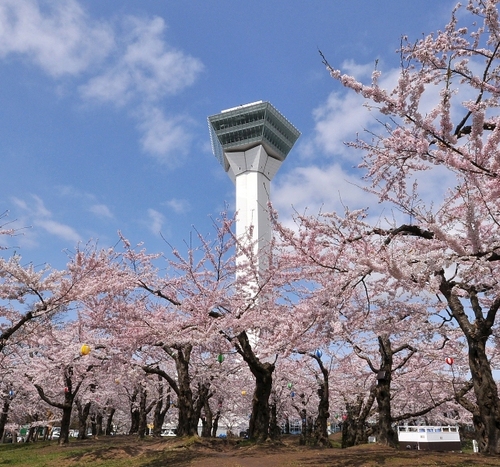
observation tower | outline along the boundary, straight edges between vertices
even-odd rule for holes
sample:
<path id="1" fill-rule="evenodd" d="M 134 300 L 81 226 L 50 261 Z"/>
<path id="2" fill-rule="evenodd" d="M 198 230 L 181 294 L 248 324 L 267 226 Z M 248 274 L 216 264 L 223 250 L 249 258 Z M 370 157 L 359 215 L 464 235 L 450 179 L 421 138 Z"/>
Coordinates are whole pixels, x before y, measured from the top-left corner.
<path id="1" fill-rule="evenodd" d="M 241 239 L 253 227 L 251 242 L 255 245 L 255 253 L 261 253 L 271 241 L 271 226 L 267 207 L 270 197 L 270 183 L 300 135 L 299 131 L 274 107 L 269 102 L 259 101 L 225 110 L 218 114 L 208 117 L 209 127 L 213 153 L 236 186 L 236 236 Z"/>

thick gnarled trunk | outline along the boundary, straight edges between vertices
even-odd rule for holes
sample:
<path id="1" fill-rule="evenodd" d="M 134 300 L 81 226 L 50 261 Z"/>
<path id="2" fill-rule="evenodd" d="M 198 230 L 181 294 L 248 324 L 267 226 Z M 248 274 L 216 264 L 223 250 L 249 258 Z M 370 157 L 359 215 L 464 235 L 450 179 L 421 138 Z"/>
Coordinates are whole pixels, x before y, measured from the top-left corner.
<path id="1" fill-rule="evenodd" d="M 11 400 L 10 397 L 4 397 L 2 406 L 2 410 L 0 414 L 0 439 L 3 439 L 4 432 L 6 423 L 8 418 L 10 403 Z"/>
<path id="2" fill-rule="evenodd" d="M 169 346 L 165 344 L 160 343 L 156 345 L 160 347 L 175 361 L 177 378 L 175 379 L 157 366 L 153 367 L 147 366 L 142 367 L 146 373 L 159 375 L 162 378 L 167 381 L 170 387 L 175 393 L 177 397 L 178 421 L 177 432 L 177 436 L 193 436 L 198 434 L 198 415 L 195 409 L 193 394 L 191 387 L 191 378 L 189 370 L 190 360 L 192 345 L 186 344 Z"/>
<path id="3" fill-rule="evenodd" d="M 317 391 L 319 400 L 318 405 L 318 413 L 314 428 L 314 442 L 319 445 L 326 446 L 331 446 L 328 436 L 328 420 L 330 416 L 329 411 L 329 373 L 323 364 L 320 356 L 314 354 L 314 357 L 320 368 L 323 378 L 319 383 L 318 392 Z"/>
<path id="4" fill-rule="evenodd" d="M 388 335 L 378 336 L 379 346 L 379 351 L 381 358 L 381 362 L 377 376 L 377 385 L 375 390 L 375 394 L 378 410 L 377 435 L 377 442 L 393 447 L 398 447 L 398 442 L 396 433 L 392 427 L 393 421 L 391 413 L 391 386 L 393 367 L 393 360 L 394 352 L 392 348 L 390 339 Z"/>
<path id="5" fill-rule="evenodd" d="M 190 386 L 189 365 L 189 360 L 179 353 L 180 356 L 176 359 L 176 363 L 178 382 L 177 380 L 178 390 L 177 394 L 178 398 L 177 404 L 178 406 L 178 436 L 192 436 L 197 435 L 197 423 L 198 421 L 195 416 L 195 411 L 193 401 L 193 393 Z"/>
<path id="6" fill-rule="evenodd" d="M 71 398 L 67 397 L 64 405 L 62 409 L 61 427 L 60 436 L 58 443 L 60 445 L 69 444 L 69 432 L 71 420 L 71 416 L 72 410 L 73 400 L 68 400 Z"/>
<path id="7" fill-rule="evenodd" d="M 331 446 L 328 436 L 328 429 L 329 409 L 328 386 L 328 381 L 326 380 L 321 383 L 318 389 L 319 402 L 318 405 L 318 413 L 315 424 L 314 429 L 314 436 L 315 444 L 326 446 Z"/>
<path id="8" fill-rule="evenodd" d="M 473 388 L 477 402 L 477 414 L 473 419 L 476 430 L 477 437 L 480 452 L 487 454 L 494 455 L 500 454 L 500 403 L 497 386 L 494 380 L 489 361 L 486 351 L 485 344 L 472 339 L 468 339 L 469 349 L 469 362 L 473 383 Z"/>
<path id="9" fill-rule="evenodd" d="M 87 438 L 87 422 L 90 411 L 91 403 L 90 401 L 82 405 L 83 404 L 77 398 L 75 402 L 77 408 L 78 418 L 78 440 L 82 440 Z"/>
<path id="10" fill-rule="evenodd" d="M 274 364 L 267 362 L 261 362 L 257 357 L 252 349 L 246 332 L 241 332 L 237 338 L 238 344 L 236 348 L 247 364 L 255 379 L 255 387 L 252 400 L 252 411 L 249 424 L 249 438 L 258 442 L 263 442 L 271 436 L 269 430 L 270 416 L 270 411 L 269 400 L 272 389 L 272 376 L 275 368 Z"/>
<path id="11" fill-rule="evenodd" d="M 81 381 L 73 388 L 72 376 L 73 372 L 71 367 L 67 367 L 64 374 L 64 378 L 66 385 L 64 395 L 64 399 L 62 403 L 54 400 L 46 395 L 42 387 L 35 383 L 35 387 L 41 399 L 51 406 L 62 410 L 61 427 L 60 436 L 58 442 L 59 445 L 64 445 L 69 443 L 69 434 L 73 404 L 81 385 L 82 381 Z"/>
<path id="12" fill-rule="evenodd" d="M 261 364 L 259 361 L 260 365 L 255 365 L 250 368 L 255 378 L 255 388 L 252 401 L 252 411 L 249 426 L 249 438 L 261 442 L 265 441 L 270 435 L 269 431 L 270 413 L 269 398 L 271 394 L 272 386 L 272 374 L 275 367 L 268 363 Z"/>
<path id="13" fill-rule="evenodd" d="M 496 315 L 500 306 L 500 297 L 496 298 L 485 313 L 480 306 L 476 291 L 472 289 L 469 292 L 469 300 L 475 318 L 473 322 L 469 320 L 461 300 L 457 295 L 455 289 L 455 284 L 446 280 L 442 271 L 441 278 L 440 290 L 446 299 L 453 316 L 457 322 L 466 338 L 468 346 L 469 367 L 471 374 L 476 401 L 473 410 L 473 422 L 476 429 L 476 435 L 480 452 L 491 455 L 500 455 L 500 400 L 496 383 L 494 379 L 490 362 L 486 350 L 487 341 L 492 334 L 492 328 L 495 322 Z"/>
<path id="14" fill-rule="evenodd" d="M 106 423 L 105 434 L 106 435 L 111 435 L 113 432 L 113 417 L 115 413 L 116 409 L 113 407 L 112 407 L 108 409 L 108 415 Z"/>
<path id="15" fill-rule="evenodd" d="M 171 406 L 170 387 L 168 390 L 166 396 L 164 396 L 164 391 L 162 378 L 158 374 L 158 396 L 157 400 L 155 404 L 153 416 L 153 437 L 160 437 L 162 428 L 165 420 L 166 415 Z"/>
<path id="16" fill-rule="evenodd" d="M 367 439 L 366 426 L 367 426 L 366 421 L 369 415 L 375 399 L 375 387 L 373 387 L 370 392 L 367 400 L 365 403 L 363 395 L 359 395 L 355 403 L 346 403 L 346 417 L 344 417 L 342 425 L 342 448 L 352 447 L 361 444 L 366 443 Z"/>

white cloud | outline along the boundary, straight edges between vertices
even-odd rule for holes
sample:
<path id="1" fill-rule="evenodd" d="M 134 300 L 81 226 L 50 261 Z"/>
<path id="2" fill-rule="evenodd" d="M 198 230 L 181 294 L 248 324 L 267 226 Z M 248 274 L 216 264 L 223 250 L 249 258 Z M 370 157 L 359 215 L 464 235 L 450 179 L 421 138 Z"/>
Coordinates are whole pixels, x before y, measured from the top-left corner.
<path id="1" fill-rule="evenodd" d="M 351 90 L 331 93 L 324 104 L 314 110 L 313 114 L 316 124 L 313 136 L 304 142 L 299 149 L 308 157 L 307 166 L 296 168 L 278 177 L 273 188 L 272 200 L 274 205 L 289 223 L 292 205 L 297 212 L 302 213 L 306 210 L 311 215 L 316 215 L 319 211 L 343 213 L 345 206 L 352 210 L 369 207 L 370 223 L 385 223 L 384 218 L 406 219 L 407 214 L 396 211 L 394 205 L 380 204 L 375 196 L 361 189 L 366 183 L 362 180 L 364 171 L 353 168 L 359 165 L 363 155 L 360 151 L 345 145 L 345 142 L 354 142 L 359 132 L 360 138 L 371 137 L 362 133 L 367 130 L 376 134 L 384 131 L 377 119 L 384 118 L 375 109 L 372 114 L 364 105 L 364 99 Z M 429 165 L 430 170 L 416 174 L 419 192 L 425 203 L 430 204 L 434 201 L 443 199 L 446 189 L 456 183 L 454 175 L 442 167 Z M 420 110 L 425 113 L 438 103 L 439 95 L 437 87 L 429 85 L 421 101 Z M 353 61 L 344 64 L 347 71 L 358 77 L 371 79 L 370 75 L 374 65 L 356 65 Z M 396 86 L 400 70 L 392 69 L 383 73 L 380 80 L 381 88 L 391 90 Z M 335 157 L 336 163 L 330 163 L 330 158 L 325 160 L 325 156 Z M 321 158 L 321 165 L 313 163 Z M 414 180 L 409 179 L 408 183 L 410 187 Z"/>
<path id="2" fill-rule="evenodd" d="M 34 221 L 34 226 L 42 228 L 48 233 L 56 236 L 64 240 L 77 244 L 81 239 L 77 232 L 71 227 L 51 219 L 41 218 L 36 218 Z"/>
<path id="3" fill-rule="evenodd" d="M 312 216 L 320 211 L 327 212 L 335 211 L 342 212 L 345 206 L 352 210 L 368 206 L 371 198 L 360 188 L 361 182 L 358 175 L 346 173 L 339 164 L 333 164 L 327 167 L 310 166 L 297 168 L 283 176 L 279 177 L 273 187 L 271 196 L 274 207 L 278 209 L 281 215 L 289 215 L 293 209 L 301 214 L 306 210 Z"/>
<path id="4" fill-rule="evenodd" d="M 303 142 L 300 147 L 303 154 L 309 157 L 315 157 L 316 154 L 341 156 L 348 160 L 352 160 L 354 152 L 351 148 L 346 147 L 345 142 L 355 141 L 357 135 L 380 124 L 376 119 L 381 117 L 377 111 L 373 112 L 365 106 L 366 100 L 361 96 L 350 90 L 345 90 L 341 92 L 334 92 L 329 95 L 325 103 L 313 111 L 313 116 L 316 123 L 313 137 Z M 344 65 L 347 72 L 352 73 L 358 79 L 367 78 L 373 70 L 373 64 L 367 65 L 356 65 L 353 61 L 348 61 Z M 383 73 L 380 82 L 381 88 L 392 89 L 396 83 L 399 76 L 400 69 L 392 69 Z"/>
<path id="5" fill-rule="evenodd" d="M 88 192 L 82 191 L 71 185 L 59 185 L 54 187 L 60 195 L 65 198 L 71 198 L 72 203 L 76 202 L 81 203 L 82 207 L 100 218 L 109 219 L 114 218 L 113 214 L 107 205 L 99 202 L 96 195 Z"/>
<path id="6" fill-rule="evenodd" d="M 144 151 L 150 154 L 157 159 L 160 163 L 171 167 L 175 167 L 181 165 L 183 161 L 183 157 L 188 151 L 192 136 L 186 128 L 191 122 L 182 117 L 167 118 L 160 109 L 152 107 L 145 109 L 142 113 L 142 120 L 138 127 L 143 133 L 141 140 L 141 144 Z"/>
<path id="7" fill-rule="evenodd" d="M 90 205 L 89 211 L 101 218 L 113 218 L 113 215 L 110 210 L 106 205 L 102 204 L 95 204 L 91 206 Z"/>
<path id="8" fill-rule="evenodd" d="M 34 210 L 34 214 L 35 214 L 37 218 L 47 218 L 51 217 L 51 213 L 45 206 L 42 200 L 42 199 L 37 196 L 33 195 L 33 198 L 35 202 Z"/>
<path id="9" fill-rule="evenodd" d="M 138 120 L 138 128 L 142 134 L 140 141 L 143 151 L 153 156 L 162 164 L 172 167 L 181 166 L 183 155 L 188 151 L 191 137 L 187 128 L 191 123 L 187 118 L 181 116 L 167 117 L 156 103 L 165 96 L 176 94 L 192 84 L 203 68 L 202 62 L 178 50 L 170 49 L 163 38 L 165 24 L 162 18 L 144 19 L 128 17 L 124 24 L 125 33 L 117 38 L 118 48 L 115 61 L 99 75 L 89 80 L 87 84 L 80 87 L 80 91 L 83 98 L 111 103 L 120 106 L 134 102 L 138 109 L 130 113 Z"/>
<path id="10" fill-rule="evenodd" d="M 314 110 L 313 115 L 316 122 L 314 135 L 313 138 L 302 143 L 301 150 L 308 156 L 313 157 L 319 152 L 339 156 L 350 156 L 344 142 L 355 139 L 356 133 L 363 130 L 374 117 L 363 104 L 363 99 L 354 93 L 345 95 L 337 93 L 331 93 L 324 105 L 321 106 Z"/>
<path id="11" fill-rule="evenodd" d="M 67 74 L 77 74 L 87 69 L 89 65 L 100 61 L 108 54 L 113 44 L 113 35 L 108 25 L 95 21 L 91 23 L 79 3 L 73 0 L 43 2 L 43 9 L 37 0 L 3 0 L 0 4 L 0 58 L 5 57 L 10 54 L 18 54 L 27 56 L 48 74 L 55 77 Z"/>
<path id="12" fill-rule="evenodd" d="M 165 219 L 164 215 L 159 212 L 155 210 L 150 208 L 149 210 L 148 208 L 148 225 L 149 229 L 153 234 L 158 235 L 162 230 Z"/>
<path id="13" fill-rule="evenodd" d="M 359 80 L 363 78 L 370 78 L 372 73 L 374 69 L 374 63 L 364 64 L 360 64 L 351 59 L 346 60 L 342 63 L 342 67 L 343 72 L 351 75 L 355 77 Z"/>
<path id="14" fill-rule="evenodd" d="M 87 81 L 78 88 L 82 99 L 121 106 L 129 105 L 129 115 L 137 121 L 137 126 L 141 133 L 140 141 L 143 150 L 157 158 L 159 162 L 171 166 L 179 165 L 178 156 L 186 153 L 190 138 L 186 126 L 191 123 L 184 117 L 168 117 L 157 107 L 160 99 L 177 94 L 192 84 L 204 68 L 200 60 L 168 45 L 163 37 L 166 27 L 164 20 L 160 17 L 148 18 L 128 16 L 121 21 L 121 29 L 108 22 L 99 22 L 89 17 L 77 0 L 66 0 L 62 2 L 54 0 L 1 0 L 0 5 L 0 59 L 12 54 L 17 54 L 37 65 L 49 75 L 58 78 L 65 74 L 84 75 Z"/>
<path id="15" fill-rule="evenodd" d="M 26 225 L 31 224 L 36 228 L 38 227 L 44 230 L 48 233 L 75 244 L 82 240 L 81 236 L 72 227 L 52 219 L 52 214 L 45 206 L 42 199 L 35 195 L 32 196 L 33 204 L 17 198 L 13 198 L 12 201 L 24 214 L 23 221 Z"/>
<path id="16" fill-rule="evenodd" d="M 167 206 L 171 208 L 174 212 L 179 213 L 183 213 L 190 210 L 191 208 L 189 201 L 184 199 L 179 199 L 173 198 L 165 203 Z"/>
<path id="17" fill-rule="evenodd" d="M 165 24 L 162 18 L 144 19 L 129 17 L 125 23 L 126 33 L 117 38 L 119 51 L 113 64 L 80 88 L 82 95 L 86 98 L 90 98 L 119 105 L 123 105 L 131 99 L 137 97 L 149 101 L 156 100 L 166 95 L 177 93 L 193 83 L 203 66 L 199 60 L 180 51 L 169 48 L 162 37 L 165 29 Z"/>

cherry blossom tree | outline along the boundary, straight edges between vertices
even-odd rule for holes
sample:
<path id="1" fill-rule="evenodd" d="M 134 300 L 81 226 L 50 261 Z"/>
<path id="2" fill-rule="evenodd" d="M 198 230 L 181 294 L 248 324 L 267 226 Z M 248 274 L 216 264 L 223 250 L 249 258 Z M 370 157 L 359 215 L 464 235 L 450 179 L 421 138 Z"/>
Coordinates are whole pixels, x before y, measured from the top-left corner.
<path id="1" fill-rule="evenodd" d="M 290 337 L 280 330 L 280 323 L 286 322 L 291 312 L 283 313 L 287 306 L 278 304 L 279 286 L 278 273 L 280 266 L 273 258 L 268 258 L 265 273 L 260 269 L 253 249 L 244 242 L 239 245 L 231 230 L 232 222 L 224 217 L 216 226 L 214 238 L 198 235 L 199 244 L 194 247 L 190 245 L 185 256 L 176 249 L 172 249 L 172 257 L 166 261 L 169 267 L 168 276 L 161 277 L 152 260 L 157 258 L 127 247 L 124 256 L 137 285 L 150 294 L 149 302 L 142 307 L 143 313 L 139 318 L 147 326 L 141 348 L 154 347 L 163 351 L 164 357 L 171 358 L 175 364 L 175 377 L 160 368 L 155 357 L 150 360 L 155 364 L 147 364 L 146 371 L 159 374 L 168 381 L 178 400 L 180 434 L 193 434 L 196 430 L 200 408 L 207 381 L 201 382 L 201 386 L 190 387 L 191 382 L 195 382 L 190 373 L 192 369 L 191 358 L 193 350 L 201 351 L 212 348 L 233 348 L 247 365 L 255 379 L 252 414 L 250 420 L 250 436 L 261 442 L 269 437 L 269 399 L 272 388 L 272 374 L 277 353 L 289 343 Z M 247 260 L 238 264 L 239 271 L 237 275 L 234 251 L 237 245 L 240 257 L 245 254 Z"/>
<path id="2" fill-rule="evenodd" d="M 0 296 L 2 303 L 0 310 L 0 351 L 6 346 L 9 341 L 14 344 L 22 341 L 24 334 L 31 332 L 37 327 L 35 322 L 32 326 L 33 321 L 40 320 L 57 312 L 65 311 L 65 307 L 72 302 L 74 295 L 72 289 L 75 281 L 63 271 L 56 271 L 46 267 L 38 271 L 31 265 L 23 266 L 20 255 L 15 254 L 8 258 L 0 258 Z"/>
<path id="3" fill-rule="evenodd" d="M 350 145 L 365 152 L 360 166 L 364 171 L 369 191 L 398 210 L 392 221 L 370 226 L 365 211 L 347 212 L 344 217 L 330 218 L 322 231 L 336 232 L 337 246 L 343 251 L 358 249 L 358 258 L 351 257 L 355 264 L 364 266 L 366 275 L 382 274 L 393 289 L 402 287 L 412 301 L 425 300 L 443 320 L 452 320 L 460 330 L 468 348 L 468 362 L 475 397 L 466 407 L 472 414 L 481 453 L 500 454 L 500 401 L 490 362 L 489 343 L 498 326 L 497 313 L 500 306 L 500 290 L 498 284 L 500 219 L 499 172 L 500 117 L 496 111 L 500 96 L 499 52 L 500 46 L 500 24 L 498 14 L 498 0 L 469 0 L 465 6 L 457 5 L 444 29 L 412 43 L 404 39 L 400 49 L 401 65 L 398 82 L 393 90 L 384 90 L 379 86 L 380 70 L 375 70 L 370 84 L 362 84 L 324 61 L 333 78 L 365 98 L 367 105 L 380 112 L 381 132 L 371 131 Z M 434 174 L 448 187 L 431 200 L 419 181 Z M 436 297 L 433 304 L 429 303 L 429 297 Z"/>
<path id="4" fill-rule="evenodd" d="M 10 256 L 0 258 L 0 298 L 2 302 L 0 306 L 0 351 L 9 343 L 15 344 L 21 342 L 26 334 L 36 333 L 42 319 L 49 319 L 57 313 L 65 313 L 77 302 L 85 296 L 95 294 L 104 288 L 110 291 L 112 282 L 121 280 L 117 274 L 110 275 L 103 277 L 99 267 L 103 265 L 102 259 L 107 256 L 107 252 L 98 253 L 93 246 L 89 244 L 77 249 L 76 253 L 70 258 L 66 270 L 57 271 L 47 265 L 39 269 L 31 264 L 23 265 L 21 256 L 15 253 Z M 13 234 L 0 227 L 0 235 Z M 85 265 L 81 262 L 85 257 Z"/>
<path id="5" fill-rule="evenodd" d="M 90 394 L 96 399 L 95 391 L 98 385 L 98 373 L 103 361 L 96 348 L 91 349 L 89 345 L 81 340 L 79 321 L 58 322 L 47 323 L 42 331 L 30 337 L 19 351 L 25 377 L 36 390 L 41 400 L 53 409 L 61 411 L 61 428 L 59 444 L 67 444 L 69 440 L 69 430 L 72 417 L 72 413 L 76 398 L 80 397 L 84 404 L 88 402 L 85 397 L 85 393 Z"/>

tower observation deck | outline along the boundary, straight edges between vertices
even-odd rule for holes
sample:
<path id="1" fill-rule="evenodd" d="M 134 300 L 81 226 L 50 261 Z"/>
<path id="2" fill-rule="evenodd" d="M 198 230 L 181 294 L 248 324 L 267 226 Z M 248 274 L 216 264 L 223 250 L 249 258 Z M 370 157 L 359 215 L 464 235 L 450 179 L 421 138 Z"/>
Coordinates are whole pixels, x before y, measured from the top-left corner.
<path id="1" fill-rule="evenodd" d="M 274 107 L 269 102 L 259 101 L 225 110 L 208 118 L 213 153 L 235 184 L 236 188 L 236 233 L 240 238 L 253 226 L 253 238 L 258 252 L 262 251 L 271 240 L 271 229 L 267 207 L 270 195 L 270 183 L 300 135 L 299 131 Z"/>

